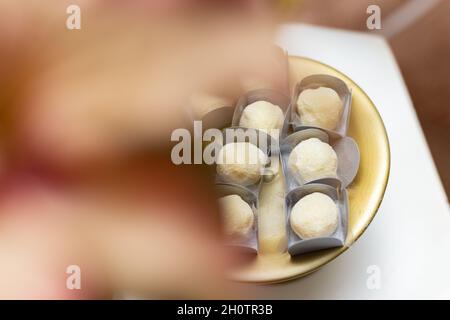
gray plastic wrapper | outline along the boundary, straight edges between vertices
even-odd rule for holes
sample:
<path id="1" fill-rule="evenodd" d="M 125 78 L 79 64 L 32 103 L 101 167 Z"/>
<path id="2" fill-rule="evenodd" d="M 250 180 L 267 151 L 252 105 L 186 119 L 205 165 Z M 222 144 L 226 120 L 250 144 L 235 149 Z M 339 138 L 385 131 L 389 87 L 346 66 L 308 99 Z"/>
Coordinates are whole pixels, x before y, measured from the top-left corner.
<path id="1" fill-rule="evenodd" d="M 347 235 L 348 219 L 348 198 L 346 189 L 317 183 L 311 183 L 291 190 L 286 196 L 286 225 L 288 232 L 288 251 L 291 256 L 303 254 L 314 251 L 343 246 Z M 338 218 L 338 225 L 335 231 L 329 236 L 304 239 L 300 238 L 292 229 L 290 223 L 290 217 L 293 206 L 302 198 L 314 192 L 319 192 L 328 196 L 334 201 L 338 208 L 339 213 Z"/>
<path id="2" fill-rule="evenodd" d="M 313 75 L 306 77 L 299 82 L 295 87 L 289 110 L 286 115 L 282 134 L 283 138 L 293 132 L 309 128 L 316 128 L 324 130 L 331 136 L 346 136 L 350 118 L 352 94 L 347 85 L 340 79 L 332 76 L 319 74 L 317 75 Z M 320 87 L 327 87 L 333 89 L 339 96 L 343 104 L 343 109 L 341 117 L 335 129 L 333 130 L 329 130 L 316 126 L 308 125 L 304 125 L 297 111 L 297 101 L 301 92 L 307 89 L 315 89 Z"/>
<path id="3" fill-rule="evenodd" d="M 258 196 L 249 190 L 241 186 L 228 184 L 224 183 L 217 183 L 216 186 L 217 192 L 220 197 L 231 195 L 237 195 L 241 197 L 245 202 L 249 204 L 252 209 L 254 216 L 254 222 L 252 227 L 248 234 L 244 237 L 240 238 L 236 238 L 230 237 L 227 240 L 227 244 L 240 250 L 244 252 L 255 254 L 258 252 L 258 232 L 257 228 L 258 224 L 258 217 L 257 213 L 258 205 Z"/>
<path id="4" fill-rule="evenodd" d="M 285 176 L 286 186 L 288 191 L 300 186 L 310 183 L 321 183 L 337 187 L 346 188 L 352 182 L 356 175 L 359 167 L 360 155 L 358 147 L 355 141 L 349 137 L 342 137 L 330 136 L 326 131 L 319 129 L 306 129 L 292 133 L 281 141 L 281 159 L 283 171 Z M 323 142 L 330 144 L 336 153 L 337 157 L 337 177 L 332 177 L 326 176 L 316 178 L 318 179 L 307 181 L 303 181 L 297 173 L 291 171 L 288 164 L 288 160 L 291 152 L 299 143 L 310 138 L 317 138 Z"/>

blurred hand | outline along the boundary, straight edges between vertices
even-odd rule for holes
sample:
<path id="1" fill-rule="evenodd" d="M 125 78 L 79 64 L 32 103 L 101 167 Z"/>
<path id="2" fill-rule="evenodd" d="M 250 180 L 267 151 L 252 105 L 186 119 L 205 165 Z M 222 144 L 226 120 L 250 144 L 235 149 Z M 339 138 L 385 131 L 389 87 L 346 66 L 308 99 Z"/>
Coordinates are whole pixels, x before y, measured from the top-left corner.
<path id="1" fill-rule="evenodd" d="M 155 297 L 225 297 L 235 292 L 225 278 L 230 267 L 239 261 L 225 250 L 221 240 L 212 181 L 202 168 L 177 167 L 170 163 L 170 130 L 182 126 L 185 103 L 193 92 L 215 91 L 228 95 L 239 95 L 243 75 L 256 76 L 278 83 L 283 75 L 279 65 L 274 64 L 271 51 L 272 25 L 262 6 L 243 1 L 229 5 L 222 1 L 202 7 L 197 1 L 132 1 L 131 5 L 110 1 L 79 1 L 82 12 L 82 30 L 65 30 L 67 1 L 33 0 L 25 2 L 5 0 L 0 3 L 0 203 L 0 298 L 92 298 L 109 296 L 111 292 L 127 290 Z M 65 287 L 66 267 L 72 264 L 80 265 L 84 282 L 81 291 L 70 291 Z"/>

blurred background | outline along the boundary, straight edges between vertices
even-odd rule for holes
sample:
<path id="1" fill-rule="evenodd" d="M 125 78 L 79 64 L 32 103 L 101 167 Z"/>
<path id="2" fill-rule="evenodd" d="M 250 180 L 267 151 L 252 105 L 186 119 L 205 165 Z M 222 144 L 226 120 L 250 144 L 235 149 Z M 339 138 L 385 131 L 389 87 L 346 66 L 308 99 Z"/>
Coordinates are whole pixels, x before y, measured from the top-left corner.
<path id="1" fill-rule="evenodd" d="M 376 32 L 387 38 L 399 65 L 436 164 L 448 196 L 450 195 L 450 89 L 450 81 L 448 76 L 450 72 L 450 43 L 447 36 L 450 29 L 450 21 L 446 18 L 450 13 L 450 2 L 443 0 L 344 0 L 340 1 L 324 0 L 315 1 L 311 0 L 287 1 L 286 5 L 291 7 L 286 14 L 288 20 L 294 22 L 304 22 L 324 26 L 371 33 L 375 31 L 367 30 L 366 21 L 368 15 L 365 11 L 370 4 L 378 5 L 381 9 L 382 30 Z"/>
<path id="2" fill-rule="evenodd" d="M 77 0 L 0 0 L 0 262 L 0 298 L 87 298 L 112 297 L 115 292 L 142 292 L 153 297 L 216 298 L 245 296 L 252 293 L 238 292 L 225 280 L 228 269 L 242 260 L 223 248 L 211 178 L 201 167 L 177 168 L 170 161 L 169 133 L 184 124 L 183 106 L 194 92 L 214 92 L 231 98 L 242 92 L 244 80 L 255 76 L 275 84 L 282 82 L 283 70 L 274 64 L 270 49 L 279 25 L 286 22 L 299 22 L 376 34 L 387 38 L 401 69 L 445 187 L 450 192 L 449 140 L 450 114 L 450 44 L 448 40 L 450 1 L 426 0 L 302 0 L 234 0 L 230 1 L 182 0 Z M 65 265 L 80 264 L 85 275 L 82 292 L 68 291 L 65 285 Z M 367 8 L 371 3 L 381 7 L 382 31 L 369 31 L 366 26 Z M 65 25 L 67 17 L 66 9 L 72 3 L 81 7 L 81 30 L 67 30 Z"/>

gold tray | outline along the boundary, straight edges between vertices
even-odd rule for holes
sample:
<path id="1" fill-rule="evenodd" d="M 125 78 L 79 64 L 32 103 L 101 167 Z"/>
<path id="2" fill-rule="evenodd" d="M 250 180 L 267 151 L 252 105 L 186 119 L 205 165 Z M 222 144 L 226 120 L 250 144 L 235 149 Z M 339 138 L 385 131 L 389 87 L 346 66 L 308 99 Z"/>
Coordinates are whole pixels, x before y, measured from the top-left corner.
<path id="1" fill-rule="evenodd" d="M 263 229 L 260 221 L 260 254 L 249 264 L 233 273 L 232 278 L 238 281 L 258 283 L 274 283 L 287 281 L 304 276 L 318 269 L 344 252 L 358 239 L 368 226 L 374 217 L 382 200 L 388 180 L 390 165 L 390 154 L 388 138 L 383 122 L 374 104 L 358 85 L 345 75 L 333 68 L 320 62 L 305 58 L 289 56 L 289 78 L 291 93 L 295 84 L 306 76 L 313 74 L 328 74 L 339 78 L 345 82 L 352 91 L 352 107 L 348 135 L 358 143 L 361 158 L 359 170 L 355 179 L 348 189 L 349 203 L 349 211 L 348 232 L 346 242 L 343 247 L 320 251 L 292 258 L 284 251 L 285 245 L 285 236 L 275 241 L 276 245 L 271 245 L 265 249 Z M 276 194 L 277 198 L 269 201 L 260 200 L 260 220 L 270 219 L 270 215 L 284 216 L 284 184 L 282 178 L 276 179 L 268 186 L 264 186 L 261 194 L 262 198 L 267 194 Z M 278 228 L 284 227 L 278 221 Z"/>

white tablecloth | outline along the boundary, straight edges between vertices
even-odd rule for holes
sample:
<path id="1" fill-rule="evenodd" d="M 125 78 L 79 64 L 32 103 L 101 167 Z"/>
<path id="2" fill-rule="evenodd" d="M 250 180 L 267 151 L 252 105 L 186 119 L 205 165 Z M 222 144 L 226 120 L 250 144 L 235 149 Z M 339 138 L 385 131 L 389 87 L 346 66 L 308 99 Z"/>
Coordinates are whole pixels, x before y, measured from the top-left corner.
<path id="1" fill-rule="evenodd" d="M 450 218 L 448 202 L 398 66 L 388 44 L 384 39 L 374 35 L 297 24 L 282 26 L 277 42 L 291 54 L 308 57 L 324 62 L 338 69 L 358 83 L 374 102 L 381 114 L 389 136 L 392 158 L 390 179 L 382 205 L 376 217 L 364 234 L 348 251 L 318 271 L 304 278 L 282 284 L 258 287 L 261 297 L 291 299 L 369 299 L 412 298 L 450 298 Z M 380 289 L 372 289 L 367 286 L 368 268 L 373 265 L 380 271 Z"/>

